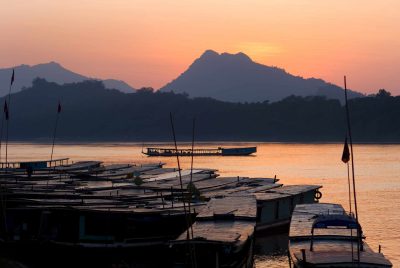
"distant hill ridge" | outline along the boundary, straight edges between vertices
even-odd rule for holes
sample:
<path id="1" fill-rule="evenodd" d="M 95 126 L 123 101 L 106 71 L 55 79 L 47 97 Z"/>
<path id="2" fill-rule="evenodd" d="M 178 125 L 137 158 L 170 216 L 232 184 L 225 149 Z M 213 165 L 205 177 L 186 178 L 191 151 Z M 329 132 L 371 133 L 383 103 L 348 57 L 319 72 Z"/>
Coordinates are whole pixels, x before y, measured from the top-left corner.
<path id="1" fill-rule="evenodd" d="M 77 141 L 82 140 L 91 141 L 171 141 L 171 130 L 169 114 L 173 113 L 176 126 L 177 140 L 192 140 L 192 120 L 196 117 L 196 140 L 223 141 L 334 141 L 342 142 L 346 132 L 345 107 L 337 100 L 328 100 L 323 97 L 306 97 L 292 96 L 276 102 L 238 103 L 224 102 L 208 98 L 189 98 L 183 94 L 142 89 L 130 94 L 125 94 L 117 90 L 106 89 L 101 81 L 92 80 L 76 83 L 69 83 L 61 85 L 41 79 L 35 79 L 31 87 L 12 95 L 9 110 L 9 140 L 36 140 L 46 142 L 51 142 L 54 129 L 54 121 L 57 115 L 59 100 L 62 106 L 56 137 L 66 141 Z M 352 114 L 353 139 L 358 142 L 400 142 L 400 124 L 396 124 L 400 115 L 400 96 L 393 97 L 386 91 L 380 92 L 375 96 L 356 98 L 349 101 Z M 0 102 L 3 106 L 5 97 L 1 97 Z"/>
<path id="2" fill-rule="evenodd" d="M 186 93 L 191 97 L 207 97 L 230 102 L 249 102 L 278 101 L 292 95 L 299 96 L 324 96 L 330 99 L 337 99 L 343 102 L 343 89 L 337 86 L 319 79 L 311 78 L 307 79 L 289 74 L 283 69 L 264 65 L 254 62 L 250 57 L 243 53 L 232 54 L 226 53 L 218 53 L 212 50 L 207 50 L 199 58 L 195 60 L 185 72 L 160 89 L 162 92 L 171 91 L 178 93 Z M 90 80 L 102 81 L 106 89 L 116 89 L 124 93 L 131 93 L 136 90 L 123 81 L 111 79 L 104 80 L 91 78 L 74 72 L 67 69 L 55 62 L 50 62 L 31 66 L 24 65 L 8 68 L 0 69 L 0 98 L 8 93 L 12 69 L 15 69 L 15 80 L 12 91 L 14 94 L 23 88 L 32 86 L 32 81 L 38 77 L 57 84 L 74 83 Z M 361 97 L 365 95 L 349 90 L 349 98 Z"/>
<path id="3" fill-rule="evenodd" d="M 250 57 L 243 53 L 232 54 L 226 53 L 218 53 L 212 50 L 207 50 L 201 56 L 193 62 L 187 70 L 178 77 L 160 89 L 162 91 L 173 91 L 177 93 L 181 93 L 185 92 L 191 97 L 209 97 L 224 101 L 235 102 L 243 102 L 278 101 L 291 95 L 302 96 L 324 96 L 328 98 L 343 100 L 343 89 L 337 86 L 319 79 L 311 78 L 307 79 L 289 74 L 285 70 L 275 67 L 271 67 L 254 62 Z M 351 98 L 364 96 L 362 94 L 353 91 L 349 91 L 349 97 Z"/>
<path id="4" fill-rule="evenodd" d="M 15 81 L 13 85 L 12 92 L 14 93 L 19 91 L 23 88 L 32 86 L 32 81 L 37 77 L 45 79 L 50 82 L 54 82 L 58 84 L 72 83 L 81 82 L 87 80 L 98 80 L 104 83 L 105 88 L 118 90 L 125 93 L 131 93 L 136 90 L 123 81 L 112 79 L 108 79 L 104 80 L 87 77 L 66 69 L 58 63 L 54 62 L 50 62 L 31 66 L 29 65 L 24 65 L 8 68 L 0 69 L 0 97 L 8 94 L 11 75 L 14 68 L 15 72 Z"/>

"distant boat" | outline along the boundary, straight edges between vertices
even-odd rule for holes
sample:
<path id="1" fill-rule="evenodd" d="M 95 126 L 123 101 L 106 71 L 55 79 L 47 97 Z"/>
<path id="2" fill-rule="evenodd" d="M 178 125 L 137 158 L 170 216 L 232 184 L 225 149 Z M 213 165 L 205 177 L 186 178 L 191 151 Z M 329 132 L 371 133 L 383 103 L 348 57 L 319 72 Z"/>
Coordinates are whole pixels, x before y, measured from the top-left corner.
<path id="1" fill-rule="evenodd" d="M 247 156 L 257 152 L 257 147 L 245 147 L 227 148 L 217 147 L 219 148 L 205 149 L 201 148 L 193 150 L 193 155 L 196 156 Z M 158 148 L 148 147 L 147 150 L 142 153 L 149 156 L 176 156 L 177 154 L 180 156 L 192 156 L 192 149 L 180 149 L 176 150 L 175 148 Z"/>

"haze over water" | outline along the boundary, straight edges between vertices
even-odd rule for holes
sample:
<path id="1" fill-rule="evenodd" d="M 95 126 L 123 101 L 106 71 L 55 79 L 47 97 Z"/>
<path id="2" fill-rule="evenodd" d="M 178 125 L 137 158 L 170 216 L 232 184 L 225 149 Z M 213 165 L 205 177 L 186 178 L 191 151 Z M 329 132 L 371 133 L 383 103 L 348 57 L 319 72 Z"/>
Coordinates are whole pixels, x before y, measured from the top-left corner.
<path id="1" fill-rule="evenodd" d="M 343 144 L 315 144 L 249 143 L 203 143 L 196 144 L 196 148 L 202 147 L 235 146 L 257 146 L 257 155 L 247 157 L 195 157 L 194 168 L 216 168 L 222 176 L 273 177 L 275 174 L 282 184 L 315 184 L 323 186 L 322 190 L 323 196 L 320 202 L 331 202 L 340 203 L 348 210 L 348 200 L 347 169 L 345 164 L 341 162 Z M 379 244 L 382 245 L 382 251 L 392 262 L 395 268 L 400 266 L 400 254 L 397 249 L 400 242 L 399 226 L 400 218 L 400 145 L 356 145 L 354 147 L 355 172 L 357 181 L 357 195 L 360 221 L 368 244 L 377 251 Z M 53 158 L 69 157 L 72 161 L 87 160 L 100 160 L 106 163 L 135 163 L 164 162 L 169 167 L 176 167 L 176 157 L 148 157 L 141 154 L 143 144 L 136 143 L 99 143 L 97 144 L 72 144 L 56 145 Z M 284 236 L 278 236 L 258 240 L 258 252 L 256 258 L 256 267 L 289 267 L 285 253 L 285 247 L 287 243 Z M 51 145 L 14 143 L 9 145 L 9 157 L 10 161 L 50 159 Z M 190 168 L 190 157 L 180 157 L 181 168 Z M 168 144 L 158 144 L 164 147 Z M 189 147 L 189 143 L 183 145 Z"/>

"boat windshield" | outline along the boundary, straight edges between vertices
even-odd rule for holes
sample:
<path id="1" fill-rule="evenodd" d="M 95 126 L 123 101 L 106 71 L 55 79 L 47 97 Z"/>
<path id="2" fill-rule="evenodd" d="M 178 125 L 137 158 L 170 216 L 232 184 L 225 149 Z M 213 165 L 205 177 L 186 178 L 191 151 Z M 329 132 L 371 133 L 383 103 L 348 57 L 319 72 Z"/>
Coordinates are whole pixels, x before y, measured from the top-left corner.
<path id="1" fill-rule="evenodd" d="M 332 215 L 319 215 L 314 221 L 312 227 L 312 229 L 331 228 L 335 228 L 342 229 L 340 228 L 351 229 L 361 229 L 361 227 L 354 217 L 350 215 L 344 214 L 334 214 Z"/>

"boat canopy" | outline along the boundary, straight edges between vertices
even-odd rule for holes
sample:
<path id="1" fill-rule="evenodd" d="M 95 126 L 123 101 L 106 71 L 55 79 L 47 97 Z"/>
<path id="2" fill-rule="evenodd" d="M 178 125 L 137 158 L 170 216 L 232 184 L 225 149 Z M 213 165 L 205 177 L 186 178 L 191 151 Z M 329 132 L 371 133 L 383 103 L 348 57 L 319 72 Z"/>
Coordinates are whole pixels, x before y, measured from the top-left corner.
<path id="1" fill-rule="evenodd" d="M 329 228 L 338 228 L 357 229 L 361 229 L 361 227 L 354 217 L 351 216 L 346 214 L 334 214 L 332 215 L 319 215 L 315 220 L 312 226 L 312 229 Z"/>
<path id="2" fill-rule="evenodd" d="M 327 215 L 318 215 L 314 221 L 312 227 L 311 231 L 312 237 L 311 235 L 310 251 L 313 251 L 314 237 L 314 229 L 357 229 L 357 235 L 355 236 L 361 239 L 362 231 L 361 226 L 353 216 L 346 214 L 329 214 Z M 361 251 L 364 244 L 360 243 Z"/>

